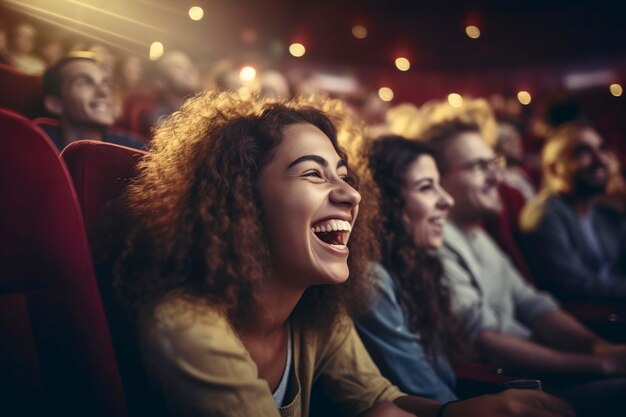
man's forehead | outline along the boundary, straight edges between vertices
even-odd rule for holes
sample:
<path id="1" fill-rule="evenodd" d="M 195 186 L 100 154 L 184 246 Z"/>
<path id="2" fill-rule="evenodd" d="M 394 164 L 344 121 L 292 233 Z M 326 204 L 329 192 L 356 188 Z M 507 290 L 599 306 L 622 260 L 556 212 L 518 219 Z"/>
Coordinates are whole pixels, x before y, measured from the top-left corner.
<path id="1" fill-rule="evenodd" d="M 448 142 L 444 153 L 447 165 L 452 165 L 480 158 L 490 158 L 494 156 L 493 150 L 488 146 L 480 133 L 476 132 L 464 132 L 457 135 Z"/>
<path id="2" fill-rule="evenodd" d="M 105 71 L 95 62 L 87 60 L 77 60 L 79 61 L 70 62 L 65 65 L 61 70 L 61 75 L 63 80 L 66 81 L 81 75 L 100 75 Z"/>
<path id="3" fill-rule="evenodd" d="M 567 147 L 569 151 L 573 151 L 581 146 L 590 146 L 596 148 L 598 148 L 604 145 L 604 141 L 602 137 L 594 130 L 590 128 L 585 128 L 572 137 Z"/>

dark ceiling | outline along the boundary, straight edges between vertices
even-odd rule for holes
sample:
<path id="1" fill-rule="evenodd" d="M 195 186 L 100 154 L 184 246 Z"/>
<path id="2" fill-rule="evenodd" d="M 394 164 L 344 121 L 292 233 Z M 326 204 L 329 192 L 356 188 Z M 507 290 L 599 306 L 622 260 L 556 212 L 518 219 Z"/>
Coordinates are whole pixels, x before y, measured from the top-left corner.
<path id="1" fill-rule="evenodd" d="M 456 71 L 524 67 L 621 59 L 626 55 L 626 26 L 620 1 L 590 0 L 484 0 L 465 1 L 445 0 L 426 1 L 408 0 L 162 0 L 0 0 L 14 16 L 28 16 L 44 26 L 68 28 L 78 33 L 96 36 L 124 49 L 147 55 L 148 46 L 155 40 L 162 40 L 168 47 L 183 47 L 196 56 L 209 58 L 230 57 L 265 57 L 277 64 L 293 60 L 286 52 L 289 42 L 300 41 L 308 48 L 301 62 L 375 69 L 389 67 L 400 53 L 410 58 L 414 69 Z M 187 16 L 188 7 L 199 4 L 205 11 L 204 19 L 193 23 Z M 368 36 L 360 41 L 351 35 L 351 26 L 362 23 L 368 30 Z M 465 35 L 465 24 L 476 24 L 483 35 L 474 41 Z"/>
<path id="2" fill-rule="evenodd" d="M 231 29 L 252 27 L 259 33 L 256 48 L 263 48 L 263 43 L 277 37 L 285 42 L 300 40 L 307 46 L 306 60 L 318 62 L 359 66 L 387 66 L 399 53 L 408 56 L 416 68 L 465 70 L 472 69 L 549 65 L 566 62 L 580 62 L 624 57 L 626 50 L 626 26 L 623 13 L 614 2 L 582 0 L 549 0 L 541 1 L 505 0 L 460 1 L 446 0 L 431 1 L 387 0 L 332 0 L 300 1 L 273 0 L 269 1 L 235 1 L 223 6 L 235 19 L 225 20 Z M 368 37 L 360 41 L 350 34 L 353 24 L 362 24 L 368 28 Z M 483 35 L 474 41 L 466 35 L 464 29 L 467 24 L 477 24 Z M 217 2 L 206 0 L 207 8 Z"/>

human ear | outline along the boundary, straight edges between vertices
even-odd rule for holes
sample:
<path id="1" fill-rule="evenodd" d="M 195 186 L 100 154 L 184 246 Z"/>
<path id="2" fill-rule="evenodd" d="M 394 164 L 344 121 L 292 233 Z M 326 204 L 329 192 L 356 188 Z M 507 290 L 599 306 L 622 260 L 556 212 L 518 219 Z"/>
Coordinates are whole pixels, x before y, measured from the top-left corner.
<path id="1" fill-rule="evenodd" d="M 49 112 L 57 116 L 61 116 L 63 110 L 63 106 L 59 98 L 54 96 L 45 96 L 43 100 L 44 108 Z"/>

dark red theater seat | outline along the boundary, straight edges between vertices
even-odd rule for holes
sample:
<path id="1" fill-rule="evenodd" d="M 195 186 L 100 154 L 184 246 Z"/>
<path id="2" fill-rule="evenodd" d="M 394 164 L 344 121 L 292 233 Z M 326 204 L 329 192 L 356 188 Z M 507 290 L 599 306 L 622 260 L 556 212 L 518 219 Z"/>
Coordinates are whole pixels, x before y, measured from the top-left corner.
<path id="1" fill-rule="evenodd" d="M 136 174 L 135 165 L 145 152 L 123 146 L 96 141 L 84 140 L 72 143 L 64 149 L 61 156 L 70 172 L 83 214 L 86 227 L 90 235 L 96 226 L 97 222 L 102 219 L 106 205 L 120 194 L 129 181 Z"/>
<path id="2" fill-rule="evenodd" d="M 0 388 L 3 399 L 0 403 L 0 415 L 90 416 L 127 417 L 125 401 L 104 312 L 94 274 L 89 249 L 78 202 L 70 177 L 55 147 L 42 131 L 26 119 L 10 111 L 0 110 L 0 148 L 3 154 L 0 169 L 0 286 Z"/>
<path id="3" fill-rule="evenodd" d="M 95 141 L 78 141 L 66 146 L 61 155 L 67 166 L 73 179 L 91 241 L 97 247 L 101 247 L 103 240 L 110 244 L 107 239 L 111 231 L 111 227 L 102 227 L 106 222 L 107 216 L 106 211 L 110 202 L 120 195 L 125 187 L 136 173 L 136 163 L 146 152 L 117 145 Z M 121 309 L 115 299 L 111 277 L 110 265 L 98 265 L 99 284 L 107 315 L 125 391 L 130 415 L 158 417 L 165 414 L 166 410 L 159 397 L 153 395 L 142 364 L 142 359 L 136 341 L 136 329 L 128 319 L 127 312 Z"/>

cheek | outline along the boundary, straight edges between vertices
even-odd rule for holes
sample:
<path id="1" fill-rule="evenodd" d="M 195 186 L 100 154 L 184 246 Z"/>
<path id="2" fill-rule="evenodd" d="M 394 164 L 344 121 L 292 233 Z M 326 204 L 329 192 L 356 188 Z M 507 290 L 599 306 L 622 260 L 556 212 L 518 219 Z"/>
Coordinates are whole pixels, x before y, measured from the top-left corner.
<path id="1" fill-rule="evenodd" d="M 279 250 L 294 248 L 295 245 L 301 246 L 303 241 L 308 238 L 307 232 L 309 228 L 312 215 L 310 196 L 306 194 L 302 195 L 297 193 L 284 193 L 269 201 L 265 206 L 266 212 L 265 221 L 272 245 L 275 249 Z"/>
<path id="2" fill-rule="evenodd" d="M 428 214 L 428 207 L 422 202 L 414 199 L 407 202 L 407 205 L 403 213 L 403 217 L 406 225 L 410 229 L 415 233 L 422 229 L 425 225 Z"/>

